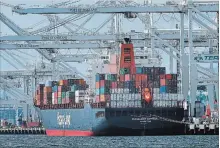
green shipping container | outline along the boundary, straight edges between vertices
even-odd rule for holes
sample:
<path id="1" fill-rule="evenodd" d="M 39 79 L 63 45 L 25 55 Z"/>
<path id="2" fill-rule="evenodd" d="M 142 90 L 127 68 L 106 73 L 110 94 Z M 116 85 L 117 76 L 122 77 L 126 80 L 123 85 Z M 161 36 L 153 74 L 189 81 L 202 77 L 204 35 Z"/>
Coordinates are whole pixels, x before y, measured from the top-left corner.
<path id="1" fill-rule="evenodd" d="M 121 68 L 120 71 L 121 76 L 122 75 L 129 74 L 130 72 L 128 68 Z"/>
<path id="2" fill-rule="evenodd" d="M 108 73 L 107 80 L 113 81 L 117 81 L 117 75 L 109 74 Z"/>
<path id="3" fill-rule="evenodd" d="M 62 92 L 61 94 L 61 98 L 66 98 L 66 92 Z"/>
<path id="4" fill-rule="evenodd" d="M 71 85 L 71 91 L 74 92 L 77 90 L 78 90 L 78 86 L 77 85 L 73 85 L 72 87 Z"/>
<path id="5" fill-rule="evenodd" d="M 62 104 L 62 100 L 59 96 L 58 99 L 58 104 Z"/>
<path id="6" fill-rule="evenodd" d="M 66 98 L 71 98 L 75 96 L 75 92 L 69 91 L 70 92 L 66 92 Z"/>

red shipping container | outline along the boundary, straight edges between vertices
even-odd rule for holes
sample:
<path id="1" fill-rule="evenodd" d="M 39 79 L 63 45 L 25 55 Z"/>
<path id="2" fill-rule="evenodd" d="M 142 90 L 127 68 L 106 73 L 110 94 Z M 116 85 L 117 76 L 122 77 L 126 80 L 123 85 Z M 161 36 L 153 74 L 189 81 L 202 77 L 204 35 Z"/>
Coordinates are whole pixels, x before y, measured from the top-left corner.
<path id="1" fill-rule="evenodd" d="M 115 89 L 116 87 L 117 89 L 117 82 L 111 82 L 111 88 Z"/>
<path id="2" fill-rule="evenodd" d="M 130 74 L 126 74 L 125 77 L 125 81 L 130 81 L 131 79 L 131 78 Z"/>
<path id="3" fill-rule="evenodd" d="M 105 80 L 101 80 L 100 82 L 100 86 L 103 87 L 105 86 Z"/>
<path id="4" fill-rule="evenodd" d="M 135 83 L 135 87 L 138 88 L 141 86 L 141 81 L 136 81 Z"/>
<path id="5" fill-rule="evenodd" d="M 136 76 L 135 80 L 136 79 L 137 82 L 139 82 L 141 81 L 141 75 L 143 74 L 136 74 L 135 78 Z"/>
<path id="6" fill-rule="evenodd" d="M 52 92 L 52 87 L 44 87 L 44 92 Z"/>
<path id="7" fill-rule="evenodd" d="M 119 77 L 120 81 L 125 81 L 125 75 L 120 75 L 120 79 Z"/>
<path id="8" fill-rule="evenodd" d="M 58 92 L 54 92 L 54 98 L 58 98 Z"/>
<path id="9" fill-rule="evenodd" d="M 165 74 L 161 74 L 163 75 L 160 75 L 160 79 L 166 79 L 166 75 Z"/>
<path id="10" fill-rule="evenodd" d="M 142 74 L 141 77 L 141 81 L 146 81 L 147 79 L 147 75 L 146 74 Z"/>
<path id="11" fill-rule="evenodd" d="M 100 96 L 98 94 L 96 97 L 96 101 L 97 103 L 100 102 Z"/>
<path id="12" fill-rule="evenodd" d="M 160 79 L 160 86 L 166 86 L 166 79 Z"/>
<path id="13" fill-rule="evenodd" d="M 172 79 L 172 75 L 170 74 L 166 74 L 166 79 L 171 80 Z"/>
<path id="14" fill-rule="evenodd" d="M 100 82 L 96 82 L 96 88 L 100 88 Z"/>
<path id="15" fill-rule="evenodd" d="M 68 84 L 68 80 L 63 80 L 64 85 L 67 86 Z"/>

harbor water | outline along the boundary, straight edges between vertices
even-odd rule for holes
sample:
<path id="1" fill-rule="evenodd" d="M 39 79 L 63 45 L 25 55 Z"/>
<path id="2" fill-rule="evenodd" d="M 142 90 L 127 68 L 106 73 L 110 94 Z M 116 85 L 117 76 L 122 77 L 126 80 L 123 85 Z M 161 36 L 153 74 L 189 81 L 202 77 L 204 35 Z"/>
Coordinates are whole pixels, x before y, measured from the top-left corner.
<path id="1" fill-rule="evenodd" d="M 42 135 L 4 135 L 0 135 L 0 147 L 3 148 L 41 148 L 79 148 L 119 148 L 117 147 L 124 148 L 219 148 L 219 136 L 207 136 L 209 135 L 195 136 L 155 136 L 133 137 L 49 137 Z"/>

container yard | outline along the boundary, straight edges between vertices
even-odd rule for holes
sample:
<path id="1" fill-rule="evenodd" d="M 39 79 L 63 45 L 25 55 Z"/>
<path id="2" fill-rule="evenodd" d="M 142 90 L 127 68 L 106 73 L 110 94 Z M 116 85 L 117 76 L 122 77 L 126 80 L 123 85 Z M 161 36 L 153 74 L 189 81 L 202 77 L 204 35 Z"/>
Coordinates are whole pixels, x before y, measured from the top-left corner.
<path id="1" fill-rule="evenodd" d="M 0 2 L 4 10 L 0 14 L 0 21 L 4 25 L 1 33 L 0 42 L 1 77 L 0 82 L 0 134 L 45 134 L 49 136 L 108 136 L 127 135 L 131 136 L 158 135 L 207 134 L 219 134 L 219 36 L 219 1 L 166 1 L 159 3 L 148 0 L 139 1 L 131 0 L 127 1 L 119 0 L 105 0 L 97 1 L 92 4 L 85 4 L 71 0 L 51 5 L 45 2 L 38 5 L 29 5 L 12 4 Z"/>

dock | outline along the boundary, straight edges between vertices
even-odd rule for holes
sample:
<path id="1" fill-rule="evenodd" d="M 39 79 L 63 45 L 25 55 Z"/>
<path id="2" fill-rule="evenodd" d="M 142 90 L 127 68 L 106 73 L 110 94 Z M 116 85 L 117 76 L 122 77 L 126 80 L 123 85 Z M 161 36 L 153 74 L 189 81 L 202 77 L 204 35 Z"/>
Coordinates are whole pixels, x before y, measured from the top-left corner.
<path id="1" fill-rule="evenodd" d="M 1 128 L 0 130 L 0 134 L 32 134 L 37 135 L 35 134 L 40 135 L 45 135 L 46 133 L 46 132 L 45 128 Z"/>
<path id="2" fill-rule="evenodd" d="M 207 135 L 205 134 L 212 135 L 218 135 L 219 133 L 219 124 L 218 119 L 206 120 L 201 120 L 201 118 L 195 118 L 192 123 L 191 123 L 187 125 L 185 130 L 185 134 L 203 134 Z"/>

